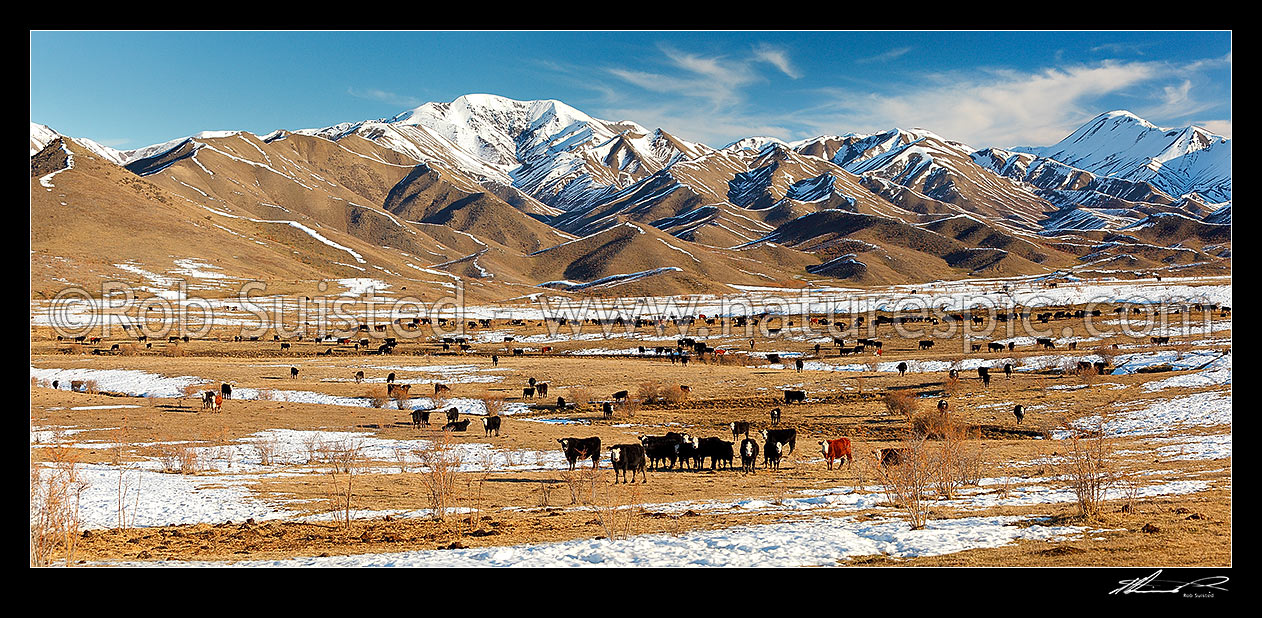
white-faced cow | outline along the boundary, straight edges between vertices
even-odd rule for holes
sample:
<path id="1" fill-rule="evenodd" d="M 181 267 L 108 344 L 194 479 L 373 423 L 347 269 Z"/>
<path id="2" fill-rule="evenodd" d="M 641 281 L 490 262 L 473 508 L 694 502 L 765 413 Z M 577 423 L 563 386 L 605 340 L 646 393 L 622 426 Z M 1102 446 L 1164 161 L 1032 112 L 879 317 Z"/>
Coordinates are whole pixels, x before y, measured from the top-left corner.
<path id="1" fill-rule="evenodd" d="M 621 444 L 610 447 L 610 457 L 615 473 L 615 483 L 617 483 L 620 475 L 624 483 L 633 483 L 637 472 L 642 476 L 642 482 L 647 484 L 646 467 L 646 455 L 644 446 L 640 444 Z M 628 481 L 628 472 L 630 476 Z"/>

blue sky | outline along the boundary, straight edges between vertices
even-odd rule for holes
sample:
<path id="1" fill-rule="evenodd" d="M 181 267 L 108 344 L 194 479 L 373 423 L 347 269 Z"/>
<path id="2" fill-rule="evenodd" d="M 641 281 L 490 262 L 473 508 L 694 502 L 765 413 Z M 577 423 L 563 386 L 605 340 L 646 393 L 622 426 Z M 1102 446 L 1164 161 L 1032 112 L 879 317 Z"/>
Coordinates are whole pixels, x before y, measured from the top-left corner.
<path id="1" fill-rule="evenodd" d="M 86 137 L 120 149 L 136 148 L 208 130 L 245 130 L 257 133 L 387 117 L 429 101 L 450 101 L 465 93 L 490 93 L 521 100 L 559 99 L 599 119 L 632 121 L 717 147 L 750 135 L 767 135 L 791 141 L 823 134 L 870 133 L 896 127 L 921 127 L 977 147 L 1053 144 L 1101 112 L 1124 108 L 1162 127 L 1200 126 L 1231 136 L 1231 33 L 1227 31 L 1161 32 L 813 31 L 359 32 L 127 32 L 32 31 L 31 36 L 31 119 L 73 137 Z"/>

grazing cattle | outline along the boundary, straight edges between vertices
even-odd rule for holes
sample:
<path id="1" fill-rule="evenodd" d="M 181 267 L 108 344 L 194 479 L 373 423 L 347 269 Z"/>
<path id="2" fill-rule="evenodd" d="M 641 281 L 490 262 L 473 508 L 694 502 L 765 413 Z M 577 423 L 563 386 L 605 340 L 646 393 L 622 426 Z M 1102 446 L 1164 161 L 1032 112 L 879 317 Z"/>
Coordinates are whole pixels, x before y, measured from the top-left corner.
<path id="1" fill-rule="evenodd" d="M 702 438 L 697 445 L 699 461 L 703 463 L 705 458 L 709 457 L 711 461 L 711 470 L 722 469 L 722 464 L 726 463 L 727 468 L 731 470 L 734 457 L 733 442 L 722 440 L 720 437 Z"/>
<path id="2" fill-rule="evenodd" d="M 990 342 L 987 347 L 989 352 L 1002 352 L 1005 348 L 1004 344 L 995 342 Z"/>
<path id="3" fill-rule="evenodd" d="M 356 383 L 361 383 L 364 379 L 364 374 L 362 370 L 356 372 L 354 376 Z"/>
<path id="4" fill-rule="evenodd" d="M 214 400 L 216 393 L 213 391 L 204 391 L 202 398 L 202 409 L 205 410 L 209 409 L 213 409 L 214 405 Z"/>
<path id="5" fill-rule="evenodd" d="M 780 358 L 778 354 L 767 354 L 766 358 L 769 363 L 776 364 L 780 363 Z"/>
<path id="6" fill-rule="evenodd" d="M 818 441 L 822 454 L 826 461 L 829 470 L 833 469 L 834 460 L 841 459 L 843 464 L 850 464 L 853 460 L 853 456 L 851 450 L 851 443 L 849 438 L 842 438 L 837 439 Z"/>
<path id="7" fill-rule="evenodd" d="M 430 411 L 426 410 L 414 410 L 411 414 L 412 422 L 413 426 L 417 428 L 430 425 L 429 420 Z"/>
<path id="8" fill-rule="evenodd" d="M 411 384 L 387 384 L 388 393 L 388 397 L 404 399 L 409 397 L 410 388 Z"/>
<path id="9" fill-rule="evenodd" d="M 803 371 L 804 367 L 804 362 L 801 358 L 795 360 L 795 368 L 797 372 Z"/>
<path id="10" fill-rule="evenodd" d="M 681 468 L 690 468 L 699 470 L 701 466 L 701 462 L 703 458 L 699 447 L 700 441 L 697 437 L 688 437 L 680 441 L 675 446 L 675 452 Z"/>
<path id="11" fill-rule="evenodd" d="M 450 387 L 444 384 L 439 383 L 435 383 L 434 388 L 434 395 L 436 396 L 444 392 L 449 392 L 451 391 Z"/>
<path id="12" fill-rule="evenodd" d="M 515 348 L 513 349 L 512 350 L 512 355 L 515 356 L 523 356 L 524 354 L 524 350 Z"/>
<path id="13" fill-rule="evenodd" d="M 602 402 L 602 411 L 604 419 L 611 419 L 613 416 L 613 411 L 611 403 L 607 402 Z"/>
<path id="14" fill-rule="evenodd" d="M 1108 363 L 1103 361 L 1099 361 L 1094 363 L 1094 367 L 1097 373 L 1101 375 L 1105 373 L 1108 367 Z"/>
<path id="15" fill-rule="evenodd" d="M 593 469 L 597 468 L 600 457 L 600 437 L 591 437 L 583 439 L 569 437 L 558 440 L 572 472 L 575 468 L 576 462 L 583 459 L 592 459 Z"/>
<path id="16" fill-rule="evenodd" d="M 535 388 L 531 387 L 523 387 L 522 394 L 523 398 L 533 398 L 535 394 Z"/>
<path id="17" fill-rule="evenodd" d="M 1015 350 L 1015 342 L 1010 341 L 1007 345 L 1007 348 L 1009 352 L 1011 352 Z"/>
<path id="18" fill-rule="evenodd" d="M 226 399 L 230 399 L 232 395 L 232 388 L 230 384 L 226 383 L 221 383 L 221 392 L 222 396 Z"/>
<path id="19" fill-rule="evenodd" d="M 1004 373 L 1009 380 L 1012 376 L 1013 368 L 1011 363 L 1005 363 L 1004 368 Z"/>
<path id="20" fill-rule="evenodd" d="M 1155 345 L 1160 345 L 1169 344 L 1170 339 L 1169 336 L 1163 336 L 1159 337 L 1151 337 L 1151 343 Z"/>
<path id="21" fill-rule="evenodd" d="M 945 413 L 949 411 L 949 403 L 946 399 L 942 399 L 937 403 L 937 408 L 940 413 Z"/>
<path id="22" fill-rule="evenodd" d="M 764 445 L 764 467 L 768 469 L 773 469 L 778 470 L 783 456 L 782 443 L 768 441 Z"/>
<path id="23" fill-rule="evenodd" d="M 536 378 L 532 377 L 530 377 L 529 379 L 528 377 L 528 382 L 529 386 L 533 387 L 536 386 L 537 382 Z"/>
<path id="24" fill-rule="evenodd" d="M 948 373 L 949 379 L 954 380 L 959 380 L 959 371 L 956 369 L 950 369 Z"/>
<path id="25" fill-rule="evenodd" d="M 1017 404 L 1014 408 L 1013 413 L 1017 420 L 1017 424 L 1021 423 L 1024 417 L 1024 408 L 1022 404 Z"/>
<path id="26" fill-rule="evenodd" d="M 649 463 L 655 470 L 659 470 L 665 462 L 669 468 L 674 468 L 678 455 L 678 445 L 686 442 L 691 443 L 691 438 L 678 433 L 669 433 L 665 436 L 641 436 L 640 441 L 644 448 Z"/>
<path id="27" fill-rule="evenodd" d="M 979 352 L 981 349 L 981 344 L 971 344 L 971 351 L 974 352 Z"/>
<path id="28" fill-rule="evenodd" d="M 556 401 L 556 406 L 558 410 L 565 410 L 567 406 L 567 403 L 564 397 L 558 397 Z"/>
<path id="29" fill-rule="evenodd" d="M 540 382 L 535 385 L 536 391 L 536 396 L 542 398 L 547 396 L 549 385 L 547 382 Z"/>
<path id="30" fill-rule="evenodd" d="M 58 389 L 59 385 L 59 381 L 57 380 L 53 380 L 52 383 L 52 387 L 54 390 Z"/>
<path id="31" fill-rule="evenodd" d="M 751 423 L 743 421 L 735 421 L 730 424 L 730 427 L 734 442 L 739 436 L 743 435 L 748 438 Z"/>
<path id="32" fill-rule="evenodd" d="M 489 437 L 493 430 L 497 438 L 500 436 L 501 420 L 501 416 L 492 416 L 490 417 L 486 417 L 482 419 L 486 437 Z"/>
<path id="33" fill-rule="evenodd" d="M 463 432 L 467 431 L 468 426 L 472 419 L 467 419 L 463 421 L 448 422 L 443 428 L 443 431 Z"/>
<path id="34" fill-rule="evenodd" d="M 880 466 L 885 467 L 901 465 L 906 460 L 908 453 L 907 448 L 882 448 L 876 455 Z"/>
<path id="35" fill-rule="evenodd" d="M 756 441 L 747 437 L 746 439 L 742 440 L 740 448 L 740 454 L 742 462 L 742 471 L 745 473 L 756 473 L 756 463 L 759 453 L 759 447 Z"/>
<path id="36" fill-rule="evenodd" d="M 494 367 L 498 367 L 498 360 L 499 360 L 498 356 L 493 354 L 491 357 L 492 362 Z"/>
<path id="37" fill-rule="evenodd" d="M 984 386 L 989 387 L 990 381 L 990 377 L 988 368 L 983 366 L 984 367 L 978 367 L 977 371 L 983 382 Z"/>
<path id="38" fill-rule="evenodd" d="M 769 412 L 771 419 L 773 425 L 778 425 L 781 419 L 781 415 L 782 413 L 780 408 L 774 408 Z"/>
<path id="39" fill-rule="evenodd" d="M 796 429 L 789 428 L 787 429 L 765 429 L 760 432 L 760 435 L 763 439 L 764 443 L 768 443 L 772 441 L 779 443 L 782 445 L 787 444 L 789 447 L 789 454 L 791 455 L 795 448 L 797 434 Z"/>
<path id="40" fill-rule="evenodd" d="M 629 392 L 627 390 L 623 390 L 617 392 L 612 395 L 612 399 L 613 399 L 617 402 L 625 401 L 629 396 Z"/>
<path id="41" fill-rule="evenodd" d="M 907 370 L 908 366 L 906 362 L 900 362 L 896 367 L 900 374 L 900 376 L 903 376 Z"/>
<path id="42" fill-rule="evenodd" d="M 615 473 L 615 483 L 617 483 L 620 475 L 624 483 L 632 483 L 637 472 L 641 474 L 643 483 L 647 483 L 646 468 L 646 455 L 644 446 L 640 444 L 621 444 L 610 447 L 610 457 Z M 630 472 L 630 481 L 626 475 Z"/>
<path id="43" fill-rule="evenodd" d="M 1077 348 L 1077 342 L 1075 341 L 1070 341 L 1068 345 L 1068 349 L 1071 350 L 1076 350 Z"/>
<path id="44" fill-rule="evenodd" d="M 299 369 L 295 367 L 291 367 L 290 370 L 290 375 L 291 379 L 296 379 L 299 373 Z"/>
<path id="45" fill-rule="evenodd" d="M 389 384 L 395 382 L 396 378 L 396 373 L 392 372 L 388 374 L 386 382 Z"/>
<path id="46" fill-rule="evenodd" d="M 800 390 L 784 390 L 784 400 L 787 405 L 795 402 L 804 403 L 806 399 L 805 392 Z"/>
<path id="47" fill-rule="evenodd" d="M 291 345 L 288 343 L 281 343 L 280 348 L 282 350 L 286 350 L 290 349 Z"/>
<path id="48" fill-rule="evenodd" d="M 935 342 L 931 340 L 920 340 L 918 343 L 920 350 L 927 350 L 933 347 Z"/>
<path id="49" fill-rule="evenodd" d="M 1054 349 L 1055 347 L 1053 340 L 1049 338 L 1036 338 L 1036 344 L 1046 349 Z"/>
<path id="50" fill-rule="evenodd" d="M 449 423 L 457 421 L 459 418 L 459 408 L 453 407 L 445 411 L 446 417 Z"/>

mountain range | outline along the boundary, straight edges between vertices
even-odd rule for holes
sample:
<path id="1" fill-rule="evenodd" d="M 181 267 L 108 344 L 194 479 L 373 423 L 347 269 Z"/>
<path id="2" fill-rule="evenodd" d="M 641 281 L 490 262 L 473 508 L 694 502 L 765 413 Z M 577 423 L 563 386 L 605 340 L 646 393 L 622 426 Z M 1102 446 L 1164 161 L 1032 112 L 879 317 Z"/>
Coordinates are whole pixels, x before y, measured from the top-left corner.
<path id="1" fill-rule="evenodd" d="M 499 301 L 539 294 L 653 295 L 732 292 L 743 286 L 869 285 L 1074 271 L 1082 276 L 1153 273 L 1198 274 L 1230 272 L 1231 140 L 1197 127 L 1163 130 L 1124 110 L 1100 114 L 1061 141 L 1046 147 L 976 148 L 920 128 L 825 136 L 794 142 L 754 136 L 717 149 L 628 121 L 599 120 L 559 101 L 518 101 L 492 95 L 465 95 L 449 103 L 429 103 L 388 118 L 258 135 L 243 131 L 205 132 L 136 150 L 117 150 L 31 122 L 31 292 L 47 297 L 69 283 L 93 287 L 105 280 L 126 280 L 169 294 L 178 278 L 203 294 L 230 294 L 244 280 L 268 281 L 269 292 L 311 292 L 319 281 L 338 281 L 347 290 L 371 280 L 379 291 L 421 296 L 447 294 L 459 281 L 468 296 Z"/>

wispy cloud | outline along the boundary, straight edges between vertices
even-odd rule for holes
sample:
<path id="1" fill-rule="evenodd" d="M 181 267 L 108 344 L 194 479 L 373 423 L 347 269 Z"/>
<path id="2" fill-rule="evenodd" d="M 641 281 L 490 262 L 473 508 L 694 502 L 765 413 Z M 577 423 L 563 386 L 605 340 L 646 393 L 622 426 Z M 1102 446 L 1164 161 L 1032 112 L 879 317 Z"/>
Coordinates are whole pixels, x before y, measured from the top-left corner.
<path id="1" fill-rule="evenodd" d="M 914 50 L 914 47 L 901 47 L 886 51 L 886 52 L 873 56 L 856 59 L 854 62 L 858 64 L 863 64 L 883 62 L 888 62 L 896 59 Z"/>
<path id="2" fill-rule="evenodd" d="M 357 90 L 354 88 L 348 88 L 347 91 L 351 96 L 358 98 L 377 101 L 400 107 L 416 107 L 421 105 L 425 102 L 417 98 L 377 89 Z"/>
<path id="3" fill-rule="evenodd" d="M 799 79 L 803 76 L 799 70 L 795 68 L 789 57 L 788 52 L 782 48 L 763 43 L 754 48 L 754 57 L 759 60 L 773 65 L 786 75 L 794 79 Z"/>
<path id="4" fill-rule="evenodd" d="M 831 99 L 827 104 L 795 114 L 799 120 L 822 133 L 845 127 L 858 131 L 877 131 L 895 126 L 927 128 L 941 135 L 973 144 L 1003 146 L 1054 143 L 1100 112 L 1098 100 L 1162 78 L 1169 78 L 1177 71 L 1164 63 L 1106 61 L 1095 64 L 1050 68 L 1032 73 L 998 70 L 962 75 L 927 76 L 923 83 L 928 85 L 891 94 L 877 93 L 864 94 L 841 90 L 829 92 Z M 1184 86 L 1174 86 L 1165 96 L 1176 98 L 1188 94 Z"/>

